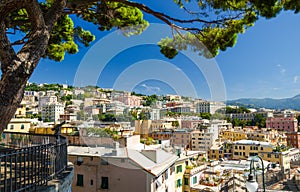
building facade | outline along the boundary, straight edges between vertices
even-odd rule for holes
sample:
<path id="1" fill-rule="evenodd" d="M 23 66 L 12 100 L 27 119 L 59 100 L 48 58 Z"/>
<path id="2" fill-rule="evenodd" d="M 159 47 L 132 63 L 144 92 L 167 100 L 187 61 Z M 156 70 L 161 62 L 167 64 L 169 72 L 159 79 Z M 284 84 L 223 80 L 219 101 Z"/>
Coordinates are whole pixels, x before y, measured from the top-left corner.
<path id="1" fill-rule="evenodd" d="M 278 117 L 270 117 L 266 119 L 266 128 L 271 128 L 280 131 L 293 132 L 297 132 L 298 130 L 298 122 L 294 115 L 292 115 L 285 117 L 286 116 Z"/>
<path id="2" fill-rule="evenodd" d="M 300 148 L 300 132 L 288 132 L 287 134 L 286 132 L 287 140 L 287 145 L 290 146 L 297 148 Z"/>
<path id="3" fill-rule="evenodd" d="M 196 112 L 199 113 L 207 113 L 214 114 L 218 109 L 222 109 L 222 108 L 226 107 L 225 103 L 221 102 L 204 101 L 203 101 L 201 101 L 196 104 Z"/>
<path id="4" fill-rule="evenodd" d="M 60 115 L 64 114 L 64 105 L 56 102 L 57 103 L 49 103 L 45 104 L 42 108 L 41 115 L 42 120 L 45 121 L 56 122 L 60 120 Z"/>

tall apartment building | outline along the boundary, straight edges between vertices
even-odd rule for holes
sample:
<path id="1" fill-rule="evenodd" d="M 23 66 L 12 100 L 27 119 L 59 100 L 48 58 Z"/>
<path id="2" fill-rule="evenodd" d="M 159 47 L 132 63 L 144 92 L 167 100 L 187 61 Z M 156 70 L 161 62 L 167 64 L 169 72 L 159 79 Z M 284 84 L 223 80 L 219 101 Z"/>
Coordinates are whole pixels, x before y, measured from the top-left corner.
<path id="1" fill-rule="evenodd" d="M 290 146 L 297 148 L 300 148 L 300 132 L 289 132 L 285 134 L 287 137 L 287 145 Z"/>
<path id="2" fill-rule="evenodd" d="M 112 100 L 115 101 L 119 101 L 123 103 L 128 106 L 134 107 L 136 106 L 140 106 L 141 104 L 141 102 L 142 98 L 134 95 L 130 95 L 132 94 L 130 92 L 127 92 L 113 96 Z"/>
<path id="3" fill-rule="evenodd" d="M 176 147 L 187 148 L 191 149 L 191 145 L 192 135 L 190 131 L 184 130 L 175 130 L 173 133 L 172 138 L 171 136 L 170 142 L 171 146 Z"/>
<path id="4" fill-rule="evenodd" d="M 199 113 L 208 113 L 215 114 L 215 113 L 218 109 L 222 109 L 222 108 L 226 107 L 225 103 L 221 102 L 209 101 L 199 101 L 196 105 L 196 112 Z"/>
<path id="5" fill-rule="evenodd" d="M 57 103 L 57 97 L 54 95 L 47 95 L 43 96 L 40 96 L 39 99 L 39 105 L 38 103 L 39 107 L 39 110 L 42 110 L 43 106 L 44 106 L 50 103 Z"/>
<path id="6" fill-rule="evenodd" d="M 298 130 L 298 122 L 294 115 L 290 115 L 288 116 L 270 117 L 266 119 L 266 126 L 267 128 L 271 128 L 280 131 L 293 132 L 297 132 Z"/>
<path id="7" fill-rule="evenodd" d="M 64 114 L 64 105 L 60 103 L 49 103 L 44 105 L 43 106 L 41 112 L 41 117 L 43 121 L 48 120 L 52 122 L 56 122 L 60 120 L 60 115 Z"/>
<path id="8" fill-rule="evenodd" d="M 201 130 L 203 131 L 197 130 L 191 132 L 191 150 L 204 151 L 208 151 L 211 147 L 213 145 L 214 141 L 213 136 L 215 134 L 206 130 Z"/>

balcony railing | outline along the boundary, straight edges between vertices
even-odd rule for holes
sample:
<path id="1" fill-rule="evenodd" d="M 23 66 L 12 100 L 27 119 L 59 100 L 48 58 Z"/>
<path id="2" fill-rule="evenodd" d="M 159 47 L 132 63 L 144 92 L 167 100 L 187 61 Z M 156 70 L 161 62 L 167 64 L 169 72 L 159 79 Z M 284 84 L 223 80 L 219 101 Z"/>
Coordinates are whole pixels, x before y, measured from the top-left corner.
<path id="1" fill-rule="evenodd" d="M 46 135 L 39 135 L 16 133 L 3 133 L 0 150 L 0 191 L 37 191 L 39 187 L 46 186 L 49 180 L 54 178 L 67 168 L 67 145 L 66 138 L 62 136 Z"/>

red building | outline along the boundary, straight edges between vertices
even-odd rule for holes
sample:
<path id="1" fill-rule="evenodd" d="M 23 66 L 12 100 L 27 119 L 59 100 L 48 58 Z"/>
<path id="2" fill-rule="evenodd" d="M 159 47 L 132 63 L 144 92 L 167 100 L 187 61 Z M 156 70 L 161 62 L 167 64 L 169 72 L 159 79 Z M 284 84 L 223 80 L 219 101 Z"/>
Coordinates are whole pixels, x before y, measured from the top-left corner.
<path id="1" fill-rule="evenodd" d="M 300 148 L 300 132 L 288 132 L 290 133 L 286 133 L 287 139 L 287 145 L 290 146 L 297 148 Z"/>
<path id="2" fill-rule="evenodd" d="M 299 131 L 298 130 L 298 122 L 294 115 L 292 115 L 288 117 L 270 117 L 266 119 L 266 128 L 272 128 L 278 131 L 295 132 Z"/>

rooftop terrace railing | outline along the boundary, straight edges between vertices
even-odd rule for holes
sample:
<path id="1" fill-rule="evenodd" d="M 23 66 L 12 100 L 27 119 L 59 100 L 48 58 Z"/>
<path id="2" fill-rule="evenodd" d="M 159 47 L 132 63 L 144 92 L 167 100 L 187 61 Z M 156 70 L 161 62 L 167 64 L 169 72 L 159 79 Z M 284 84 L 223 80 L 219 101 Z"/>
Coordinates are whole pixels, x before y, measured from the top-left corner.
<path id="1" fill-rule="evenodd" d="M 46 135 L 39 135 L 16 133 L 3 133 L 2 136 L 0 151 L 0 191 L 36 191 L 39 187 L 47 185 L 48 181 L 59 175 L 63 171 L 67 168 L 67 145 L 66 138 L 62 136 Z"/>

